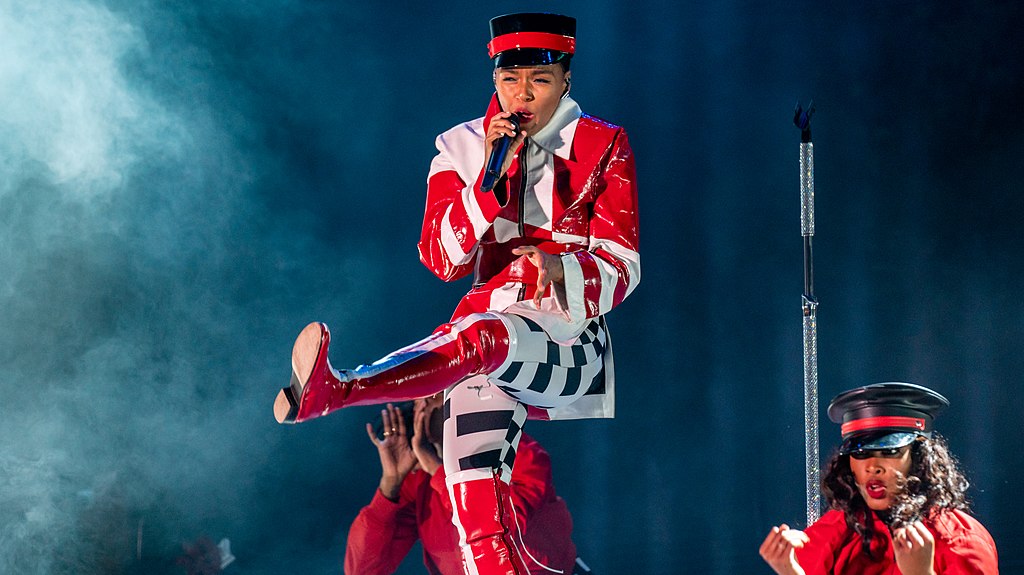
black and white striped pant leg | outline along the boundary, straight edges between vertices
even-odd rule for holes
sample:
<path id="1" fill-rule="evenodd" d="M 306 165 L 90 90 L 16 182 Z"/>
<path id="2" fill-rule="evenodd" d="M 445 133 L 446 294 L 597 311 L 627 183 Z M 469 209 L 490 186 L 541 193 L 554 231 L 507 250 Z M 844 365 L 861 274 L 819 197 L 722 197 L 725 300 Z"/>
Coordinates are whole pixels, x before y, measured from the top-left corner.
<path id="1" fill-rule="evenodd" d="M 562 345 L 551 340 L 542 327 L 530 319 L 512 314 L 499 314 L 512 334 L 509 356 L 503 365 L 490 374 L 490 381 L 507 393 L 525 404 L 544 409 L 560 408 L 569 405 L 603 382 L 604 375 L 604 355 L 607 345 L 607 335 L 599 319 L 592 320 L 579 337 L 569 345 Z"/>
<path id="2" fill-rule="evenodd" d="M 443 458 L 446 474 L 451 479 L 455 473 L 463 481 L 492 476 L 494 470 L 499 471 L 500 478 L 507 483 L 511 481 L 511 474 L 515 459 L 516 452 L 527 417 L 527 407 L 497 387 L 484 376 L 475 376 L 460 382 L 446 391 L 444 405 Z"/>

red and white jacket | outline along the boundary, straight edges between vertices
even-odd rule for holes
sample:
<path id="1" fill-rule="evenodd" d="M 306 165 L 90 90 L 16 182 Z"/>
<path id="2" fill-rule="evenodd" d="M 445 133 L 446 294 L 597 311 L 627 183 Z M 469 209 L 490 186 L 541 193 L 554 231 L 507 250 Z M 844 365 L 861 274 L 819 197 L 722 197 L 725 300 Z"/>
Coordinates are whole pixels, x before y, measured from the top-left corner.
<path id="1" fill-rule="evenodd" d="M 484 137 L 490 120 L 500 109 L 495 95 L 484 117 L 455 126 L 436 138 L 438 153 L 432 162 L 428 179 L 428 192 L 419 248 L 420 260 L 441 280 L 452 281 L 474 273 L 474 285 L 453 313 L 453 318 L 490 309 L 526 316 L 540 324 L 552 340 L 566 345 L 576 339 L 592 319 L 607 313 L 632 292 L 640 280 L 637 196 L 634 158 L 624 129 L 582 113 L 577 103 L 567 96 L 560 103 L 548 124 L 520 148 L 505 180 L 492 193 L 479 190 L 484 163 Z M 560 255 L 564 271 L 564 285 L 550 288 L 538 310 L 532 302 L 538 271 L 526 258 L 512 254 L 513 248 L 531 244 L 549 253 Z M 611 416 L 610 348 L 606 353 L 607 395 L 599 405 L 579 405 L 548 414 L 550 418 Z"/>

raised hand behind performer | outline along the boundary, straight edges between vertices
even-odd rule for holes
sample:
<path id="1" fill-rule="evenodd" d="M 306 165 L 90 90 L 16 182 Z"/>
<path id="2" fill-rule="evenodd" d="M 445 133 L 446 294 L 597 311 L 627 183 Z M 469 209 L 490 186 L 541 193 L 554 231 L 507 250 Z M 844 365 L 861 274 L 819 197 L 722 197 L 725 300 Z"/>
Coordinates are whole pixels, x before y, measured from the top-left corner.
<path id="1" fill-rule="evenodd" d="M 442 459 L 444 412 L 443 393 L 422 399 L 391 405 L 382 412 L 380 421 L 371 426 L 374 432 L 371 440 L 378 449 L 384 467 L 391 469 L 412 468 L 397 485 L 395 498 L 389 500 L 381 489 L 359 513 L 348 530 L 344 567 L 345 575 L 393 575 L 418 540 L 422 545 L 424 562 L 430 573 L 463 573 L 458 531 L 452 521 L 452 511 Z M 513 472 L 514 493 L 512 501 L 519 519 L 526 527 L 522 534 L 524 547 L 542 563 L 568 574 L 572 571 L 576 553 L 571 537 L 572 521 L 564 501 L 555 495 L 549 456 L 536 441 L 524 434 L 520 440 L 516 467 Z M 536 575 L 549 575 L 549 571 L 537 564 L 528 573 Z"/>
<path id="2" fill-rule="evenodd" d="M 436 473 L 443 463 L 440 448 L 441 431 L 440 406 L 442 402 L 441 393 L 429 398 L 416 400 L 414 404 L 414 417 L 413 424 L 414 432 L 411 442 L 411 447 L 420 468 L 432 476 Z M 431 430 L 431 422 L 436 423 L 436 430 Z"/>
<path id="3" fill-rule="evenodd" d="M 387 498 L 393 501 L 397 500 L 400 487 L 405 478 L 417 465 L 417 458 L 409 441 L 405 421 L 399 408 L 389 403 L 381 412 L 383 423 L 383 440 L 377 437 L 372 424 L 367 423 L 366 427 L 369 438 L 378 450 L 382 468 L 382 475 L 379 487 L 382 494 Z"/>

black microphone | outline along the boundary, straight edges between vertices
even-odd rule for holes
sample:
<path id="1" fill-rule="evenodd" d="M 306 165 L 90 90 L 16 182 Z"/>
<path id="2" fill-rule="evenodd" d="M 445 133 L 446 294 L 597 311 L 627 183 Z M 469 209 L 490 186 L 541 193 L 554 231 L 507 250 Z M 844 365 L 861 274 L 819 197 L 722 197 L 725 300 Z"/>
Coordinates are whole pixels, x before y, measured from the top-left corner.
<path id="1" fill-rule="evenodd" d="M 509 136 L 505 135 L 498 139 L 494 144 L 481 184 L 481 190 L 485 192 L 489 192 L 493 189 L 499 178 L 501 169 L 515 136 Z M 506 118 L 512 123 L 514 132 L 518 135 L 519 129 L 519 119 L 518 115 L 514 114 Z"/>

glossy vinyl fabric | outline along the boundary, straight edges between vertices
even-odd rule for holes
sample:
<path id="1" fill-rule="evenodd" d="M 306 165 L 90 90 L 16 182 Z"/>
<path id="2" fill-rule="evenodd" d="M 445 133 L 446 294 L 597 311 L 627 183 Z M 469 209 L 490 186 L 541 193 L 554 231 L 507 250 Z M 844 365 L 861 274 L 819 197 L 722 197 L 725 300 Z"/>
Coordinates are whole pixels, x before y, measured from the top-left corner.
<path id="1" fill-rule="evenodd" d="M 587 249 L 598 240 L 614 243 L 634 252 L 638 249 L 638 216 L 634 158 L 627 139 L 621 128 L 585 114 L 576 122 L 572 142 L 562 142 L 566 148 L 553 156 L 550 196 L 542 218 L 531 217 L 521 206 L 523 179 L 519 164 L 514 162 L 507 175 L 509 194 L 506 203 L 499 203 L 494 194 L 479 191 L 480 166 L 471 174 L 469 164 L 478 160 L 482 163 L 482 136 L 492 116 L 501 111 L 495 96 L 491 103 L 480 127 L 470 123 L 456 128 L 453 134 L 440 136 L 438 144 L 443 153 L 435 159 L 428 182 L 428 194 L 419 248 L 421 261 L 439 278 L 451 282 L 474 272 L 476 285 L 495 278 L 501 267 L 516 259 L 510 251 L 520 245 L 543 245 L 548 253 L 567 253 Z M 450 228 L 464 255 L 454 257 L 445 244 L 446 234 Z M 478 209 L 489 224 L 486 230 L 470 213 Z M 460 157 L 444 157 L 448 154 L 466 154 L 464 168 Z M 509 237 L 500 228 L 510 229 L 519 226 Z M 479 153 L 462 148 L 480 145 Z M 462 135 L 479 130 L 481 134 L 474 137 Z"/>
<path id="2" fill-rule="evenodd" d="M 516 151 L 516 160 L 496 190 L 503 193 L 482 192 L 480 186 L 483 162 L 483 136 L 491 119 L 502 110 L 495 95 L 483 117 L 456 126 L 437 137 L 438 153 L 431 163 L 423 225 L 418 246 L 421 260 L 440 280 L 453 281 L 473 273 L 474 283 L 451 317 L 492 310 L 530 318 L 542 327 L 554 343 L 569 345 L 583 332 L 589 320 L 608 313 L 630 294 L 640 281 L 638 208 L 634 157 L 624 129 L 583 113 L 572 98 L 563 98 L 546 126 L 527 140 L 528 144 Z M 512 250 L 525 244 L 560 257 L 564 271 L 564 282 L 545 291 L 538 309 L 531 301 L 536 293 L 537 269 Z M 608 369 L 609 387 L 601 403 L 576 410 L 571 417 L 608 417 L 613 411 L 614 374 Z M 548 409 L 547 418 L 559 419 L 565 416 Z"/>
<path id="3" fill-rule="evenodd" d="M 431 575 L 449 575 L 463 573 L 463 562 L 458 533 L 452 522 L 453 514 L 444 470 L 442 466 L 432 477 L 423 470 L 414 470 L 403 482 L 396 502 L 386 499 L 378 489 L 368 504 L 361 510 L 349 529 L 344 568 L 346 575 L 393 575 L 418 540 L 422 543 L 425 572 Z M 525 562 L 533 567 L 532 575 L 550 575 L 552 570 L 570 574 L 577 555 L 572 540 L 572 519 L 565 501 L 556 495 L 552 477 L 552 464 L 549 455 L 537 441 L 524 433 L 518 446 L 511 481 L 510 495 L 515 511 L 514 515 L 522 529 Z"/>
<path id="4" fill-rule="evenodd" d="M 529 571 L 515 543 L 517 534 L 511 531 L 518 528 L 511 511 L 510 486 L 494 475 L 487 478 L 452 484 L 453 511 L 465 535 L 460 544 L 463 548 L 464 560 L 472 563 L 467 572 L 482 575 L 528 575 Z"/>
<path id="5" fill-rule="evenodd" d="M 330 332 L 323 324 L 323 340 L 317 351 L 311 374 L 302 392 L 296 423 L 327 414 L 342 407 L 404 401 L 428 396 L 443 390 L 452 383 L 478 373 L 488 373 L 502 364 L 508 356 L 510 335 L 504 324 L 495 317 L 484 314 L 474 314 L 455 322 L 442 325 L 428 338 L 398 351 L 372 364 L 361 366 L 353 370 L 333 370 L 328 359 Z"/>

